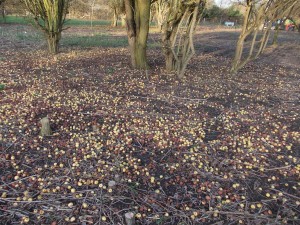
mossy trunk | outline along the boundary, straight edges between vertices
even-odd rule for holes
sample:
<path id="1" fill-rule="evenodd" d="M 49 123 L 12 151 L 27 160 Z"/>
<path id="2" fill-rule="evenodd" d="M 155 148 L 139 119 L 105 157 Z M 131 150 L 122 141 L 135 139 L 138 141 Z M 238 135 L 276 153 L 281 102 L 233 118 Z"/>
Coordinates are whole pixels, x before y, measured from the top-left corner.
<path id="1" fill-rule="evenodd" d="M 59 50 L 59 45 L 60 35 L 56 34 L 52 35 L 48 35 L 47 40 L 49 53 L 52 54 L 58 54 Z"/>
<path id="2" fill-rule="evenodd" d="M 166 71 L 169 72 L 175 71 L 174 70 L 175 67 L 176 61 L 172 52 L 173 51 L 165 51 L 165 63 Z"/>
<path id="3" fill-rule="evenodd" d="M 148 34 L 149 30 L 150 10 L 150 0 L 125 0 L 125 4 L 126 18 L 127 29 L 128 41 L 130 50 L 131 58 L 131 63 L 133 68 L 140 69 L 147 69 L 148 67 L 146 53 Z"/>
<path id="4" fill-rule="evenodd" d="M 137 42 L 135 48 L 135 60 L 136 64 L 135 67 L 139 69 L 147 69 L 148 65 L 147 65 L 146 48 L 146 43 L 142 42 Z"/>

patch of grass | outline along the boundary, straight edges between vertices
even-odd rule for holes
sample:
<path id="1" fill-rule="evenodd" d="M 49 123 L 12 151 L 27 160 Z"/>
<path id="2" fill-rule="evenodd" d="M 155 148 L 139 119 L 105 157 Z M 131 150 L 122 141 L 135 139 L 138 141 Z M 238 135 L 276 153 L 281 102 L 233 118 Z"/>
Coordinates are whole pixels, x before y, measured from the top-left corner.
<path id="1" fill-rule="evenodd" d="M 32 18 L 24 16 L 5 16 L 5 18 L 0 17 L 0 23 L 15 24 L 22 24 L 26 25 L 30 24 L 34 24 L 34 22 Z"/>
<path id="2" fill-rule="evenodd" d="M 9 40 L 13 42 L 31 43 L 34 42 L 36 43 L 41 41 L 44 39 L 43 35 L 41 31 L 37 29 L 29 29 L 29 27 L 25 25 L 20 25 L 22 24 L 19 25 L 10 27 L 8 26 L 4 27 L 0 27 L 0 38 L 3 38 Z"/>
<path id="3" fill-rule="evenodd" d="M 67 19 L 65 25 L 68 26 L 91 26 L 91 21 L 89 20 L 70 19 Z M 96 21 L 92 21 L 92 25 L 95 26 L 106 26 L 111 24 L 111 21 L 99 20 L 94 20 Z"/>
<path id="4" fill-rule="evenodd" d="M 109 35 L 97 34 L 98 35 L 90 36 L 75 36 L 63 37 L 61 40 L 61 45 L 64 46 L 89 47 L 95 47 L 99 46 L 104 47 L 123 47 L 127 46 L 128 42 L 126 37 L 113 37 Z"/>
<path id="5" fill-rule="evenodd" d="M 43 38 L 41 34 L 37 32 L 29 32 L 25 31 L 23 32 L 19 32 L 16 34 L 16 38 L 20 41 L 33 41 L 38 42 L 36 41 L 41 41 Z"/>
<path id="6" fill-rule="evenodd" d="M 15 24 L 34 24 L 33 18 L 25 16 L 7 16 L 4 18 L 0 17 L 0 23 Z M 65 25 L 68 26 L 90 26 L 92 21 L 88 20 L 72 19 L 68 19 L 65 21 Z M 94 21 L 93 22 L 93 26 L 106 26 L 111 24 L 111 21 L 101 20 L 96 20 Z"/>

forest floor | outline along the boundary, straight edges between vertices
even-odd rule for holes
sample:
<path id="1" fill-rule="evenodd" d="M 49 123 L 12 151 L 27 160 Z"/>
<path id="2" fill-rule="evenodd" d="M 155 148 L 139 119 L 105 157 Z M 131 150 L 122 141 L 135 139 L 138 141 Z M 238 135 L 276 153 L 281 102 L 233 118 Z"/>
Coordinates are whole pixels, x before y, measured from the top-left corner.
<path id="1" fill-rule="evenodd" d="M 150 33 L 148 54 L 150 67 L 148 71 L 132 70 L 129 65 L 130 58 L 124 30 L 105 27 L 88 28 L 73 27 L 64 32 L 61 53 L 56 56 L 48 56 L 41 35 L 28 26 L 20 25 L 0 25 L 0 224 L 125 224 L 124 214 L 132 211 L 138 224 L 299 224 L 300 220 L 300 67 L 300 34 L 295 32 L 280 32 L 278 48 L 270 47 L 258 60 L 248 64 L 234 76 L 229 71 L 239 30 L 199 28 L 196 33 L 195 42 L 197 53 L 189 65 L 184 80 L 178 80 L 175 75 L 164 72 L 164 60 L 157 33 Z M 49 118 L 53 132 L 51 136 L 40 137 L 40 121 L 45 115 Z"/>

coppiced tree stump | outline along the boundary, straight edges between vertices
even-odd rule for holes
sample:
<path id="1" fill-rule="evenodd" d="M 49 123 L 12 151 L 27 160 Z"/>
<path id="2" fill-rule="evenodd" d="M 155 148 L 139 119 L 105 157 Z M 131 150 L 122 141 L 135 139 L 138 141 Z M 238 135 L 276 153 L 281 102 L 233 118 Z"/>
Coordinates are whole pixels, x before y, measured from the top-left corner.
<path id="1" fill-rule="evenodd" d="M 40 122 L 42 126 L 41 129 L 40 135 L 43 136 L 47 136 L 51 135 L 52 132 L 51 131 L 49 118 L 47 117 L 45 117 L 41 119 Z"/>
<path id="2" fill-rule="evenodd" d="M 125 213 L 125 219 L 126 225 L 134 225 L 135 223 L 135 214 L 132 212 L 129 212 Z"/>

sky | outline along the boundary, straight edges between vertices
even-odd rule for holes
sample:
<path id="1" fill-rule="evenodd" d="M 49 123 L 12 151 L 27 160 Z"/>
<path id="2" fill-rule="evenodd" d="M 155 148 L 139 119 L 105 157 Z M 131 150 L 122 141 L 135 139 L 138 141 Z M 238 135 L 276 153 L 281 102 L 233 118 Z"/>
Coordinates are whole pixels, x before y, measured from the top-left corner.
<path id="1" fill-rule="evenodd" d="M 217 5 L 221 7 L 226 7 L 230 5 L 231 0 L 214 0 L 216 4 Z"/>

